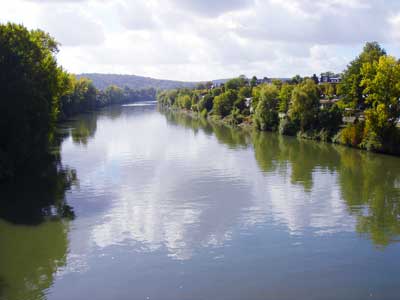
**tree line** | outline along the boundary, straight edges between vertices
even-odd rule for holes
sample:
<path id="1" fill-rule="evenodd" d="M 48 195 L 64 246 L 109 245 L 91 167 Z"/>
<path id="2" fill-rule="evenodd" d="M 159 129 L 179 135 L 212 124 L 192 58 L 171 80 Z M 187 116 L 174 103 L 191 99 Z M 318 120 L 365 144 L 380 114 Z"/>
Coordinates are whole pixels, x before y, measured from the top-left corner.
<path id="1" fill-rule="evenodd" d="M 155 98 L 156 91 L 154 89 L 136 90 L 111 86 L 103 90 L 98 90 L 88 78 L 78 78 L 64 70 L 57 62 L 56 55 L 59 50 L 59 44 L 47 33 L 41 30 L 29 30 L 22 25 L 8 23 L 0 25 L 0 115 L 0 180 L 12 177 L 21 170 L 47 153 L 55 138 L 55 127 L 57 122 L 79 113 L 97 109 L 108 105 L 125 103 L 140 100 L 151 100 Z"/>
<path id="2" fill-rule="evenodd" d="M 267 83 L 257 84 L 258 80 L 255 76 L 249 80 L 244 76 L 232 79 L 220 86 L 214 86 L 210 83 L 201 85 L 194 89 L 180 89 L 160 92 L 157 96 L 158 102 L 163 106 L 191 111 L 212 119 L 221 119 L 228 124 L 251 124 L 259 130 L 276 131 L 284 135 L 297 135 L 303 138 L 335 142 L 372 151 L 400 154 L 400 135 L 397 126 L 400 116 L 400 61 L 389 54 L 375 41 L 365 44 L 363 51 L 351 62 L 340 76 L 341 82 L 319 82 L 317 75 L 303 78 L 298 75 L 287 81 L 273 80 Z M 334 75 L 329 72 L 323 75 Z"/>

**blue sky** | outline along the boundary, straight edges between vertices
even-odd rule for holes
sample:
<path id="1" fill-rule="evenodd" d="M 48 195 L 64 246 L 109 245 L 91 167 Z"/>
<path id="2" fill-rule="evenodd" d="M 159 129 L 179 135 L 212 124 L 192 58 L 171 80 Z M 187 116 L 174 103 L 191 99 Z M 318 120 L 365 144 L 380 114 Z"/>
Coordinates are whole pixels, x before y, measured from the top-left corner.
<path id="1" fill-rule="evenodd" d="M 192 81 L 232 77 L 242 74 L 249 76 L 289 77 L 296 74 L 309 75 L 329 70 L 338 72 L 344 69 L 347 63 L 357 55 L 366 41 L 379 41 L 392 55 L 399 56 L 400 26 L 400 1 L 372 0 L 218 0 L 58 0 L 1 0 L 0 22 L 11 21 L 23 24 L 30 28 L 41 28 L 49 32 L 62 44 L 58 58 L 60 63 L 68 70 L 75 73 L 88 72 L 134 74 L 153 77 Z"/>

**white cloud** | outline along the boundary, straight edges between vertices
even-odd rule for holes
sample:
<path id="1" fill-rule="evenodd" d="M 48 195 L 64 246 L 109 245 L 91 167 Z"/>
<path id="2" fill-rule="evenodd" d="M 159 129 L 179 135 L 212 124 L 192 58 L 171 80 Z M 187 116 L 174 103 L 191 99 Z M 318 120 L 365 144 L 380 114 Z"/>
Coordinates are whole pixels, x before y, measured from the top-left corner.
<path id="1" fill-rule="evenodd" d="M 365 42 L 375 40 L 382 43 L 384 47 L 395 49 L 400 36 L 400 4 L 395 1 L 333 0 L 321 0 L 317 2 L 309 0 L 237 0 L 229 1 L 173 0 L 169 1 L 155 0 L 92 0 L 28 1 L 3 1 L 0 13 L 0 22 L 9 21 L 23 23 L 30 28 L 44 28 L 63 44 L 58 60 L 71 72 L 115 72 L 184 80 L 203 80 L 236 76 L 240 74 L 263 76 L 291 76 L 295 74 L 308 75 L 328 70 L 341 71 L 348 61 L 356 56 Z"/>
<path id="2" fill-rule="evenodd" d="M 213 0 L 194 0 L 190 1 L 184 0 L 173 0 L 177 5 L 177 7 L 183 9 L 188 10 L 206 17 L 215 17 L 227 12 L 238 10 L 245 8 L 253 4 L 255 2 L 252 0 L 221 0 L 217 1 Z"/>
<path id="3" fill-rule="evenodd" d="M 43 25 L 43 29 L 51 33 L 62 45 L 69 46 L 99 45 L 103 43 L 105 36 L 103 30 L 102 25 L 93 18 L 84 14 L 81 10 L 66 8 L 67 9 L 57 8 L 48 8 L 40 12 L 41 24 Z"/>

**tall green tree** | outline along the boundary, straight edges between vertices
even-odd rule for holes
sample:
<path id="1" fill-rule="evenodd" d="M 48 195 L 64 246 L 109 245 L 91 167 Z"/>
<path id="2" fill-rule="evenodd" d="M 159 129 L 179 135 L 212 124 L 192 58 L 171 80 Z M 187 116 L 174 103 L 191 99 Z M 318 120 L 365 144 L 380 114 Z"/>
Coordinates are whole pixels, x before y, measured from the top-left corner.
<path id="1" fill-rule="evenodd" d="M 237 100 L 237 93 L 233 90 L 229 90 L 214 98 L 214 102 L 213 109 L 215 114 L 221 117 L 224 117 L 228 115 L 231 111 L 233 107 L 234 102 Z"/>
<path id="2" fill-rule="evenodd" d="M 366 96 L 365 101 L 369 107 L 366 111 L 366 125 L 365 127 L 366 141 L 364 141 L 365 146 L 371 150 L 379 150 L 383 145 L 388 137 L 395 129 L 398 120 L 400 116 L 400 64 L 398 60 L 391 56 L 381 56 L 378 61 L 369 62 L 362 65 L 361 72 L 363 79 L 359 85 L 364 88 L 363 92 Z"/>
<path id="3" fill-rule="evenodd" d="M 250 85 L 251 87 L 255 87 L 257 84 L 257 80 L 258 80 L 256 76 L 253 76 L 250 81 Z"/>
<path id="4" fill-rule="evenodd" d="M 9 23 L 0 26 L 0 116 L 0 178 L 10 176 L 34 157 L 45 152 L 53 135 L 55 123 L 59 113 L 59 98 L 67 91 L 68 81 L 68 75 L 57 65 L 56 56 L 58 49 L 58 44 L 51 36 L 40 30 L 28 30 L 24 26 Z"/>
<path id="5" fill-rule="evenodd" d="M 361 84 L 363 79 L 363 75 L 361 71 L 363 64 L 367 63 L 372 64 L 378 61 L 380 57 L 386 55 L 386 51 L 376 42 L 370 42 L 365 45 L 361 54 L 347 66 L 347 68 L 344 72 L 340 86 L 339 90 L 342 97 L 344 101 L 349 107 L 365 109 L 367 107 L 368 107 L 364 101 L 364 89 Z"/>
<path id="6" fill-rule="evenodd" d="M 313 80 L 307 79 L 300 85 L 295 87 L 293 91 L 292 96 L 290 107 L 288 113 L 291 120 L 299 122 L 300 128 L 303 131 L 305 131 L 312 128 L 317 120 L 317 116 L 319 109 L 319 94 L 317 86 Z"/>
<path id="7" fill-rule="evenodd" d="M 254 117 L 255 123 L 258 129 L 263 130 L 275 130 L 277 127 L 279 122 L 277 106 L 278 104 L 278 97 L 279 91 L 277 87 L 271 83 L 267 85 L 263 85 L 260 90 L 259 97 L 260 97 L 255 111 Z"/>
<path id="8" fill-rule="evenodd" d="M 294 87 L 293 85 L 285 84 L 284 84 L 281 89 L 279 93 L 279 112 L 286 113 L 287 113 L 292 95 L 292 94 Z"/>
<path id="9" fill-rule="evenodd" d="M 241 87 L 246 85 L 247 81 L 245 77 L 243 76 L 239 76 L 241 77 L 231 79 L 226 82 L 224 86 L 225 86 L 225 90 L 234 89 L 232 90 L 237 90 Z"/>

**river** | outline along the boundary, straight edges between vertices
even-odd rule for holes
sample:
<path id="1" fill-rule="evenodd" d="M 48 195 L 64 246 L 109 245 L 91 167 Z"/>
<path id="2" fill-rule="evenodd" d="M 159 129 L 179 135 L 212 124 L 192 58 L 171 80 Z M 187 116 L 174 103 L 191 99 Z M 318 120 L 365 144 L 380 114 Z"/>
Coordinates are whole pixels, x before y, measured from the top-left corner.
<path id="1" fill-rule="evenodd" d="M 334 145 L 299 140 L 271 133 L 251 132 L 209 123 L 180 113 L 160 111 L 153 103 L 138 103 L 128 106 L 108 108 L 99 112 L 81 115 L 61 126 L 60 154 L 58 163 L 49 168 L 45 175 L 32 175 L 1 188 L 1 196 L 6 204 L 0 207 L 0 299 L 55 299 L 92 299 L 229 300 L 242 299 L 400 299 L 400 158 L 370 153 Z"/>

